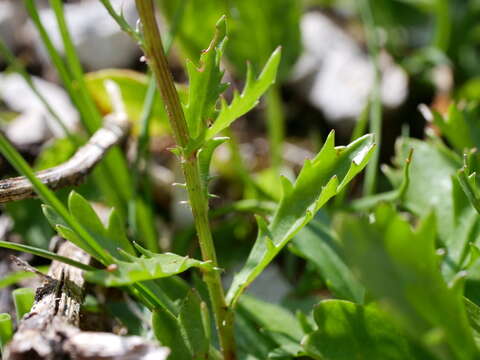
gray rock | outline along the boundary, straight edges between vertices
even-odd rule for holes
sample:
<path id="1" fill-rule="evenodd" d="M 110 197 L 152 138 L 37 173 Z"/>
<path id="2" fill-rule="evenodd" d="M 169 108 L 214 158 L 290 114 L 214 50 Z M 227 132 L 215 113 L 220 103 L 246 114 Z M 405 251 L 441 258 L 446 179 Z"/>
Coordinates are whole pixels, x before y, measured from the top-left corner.
<path id="1" fill-rule="evenodd" d="M 82 63 L 90 70 L 96 70 L 111 67 L 127 67 L 140 53 L 138 45 L 127 35 L 119 27 L 99 1 L 87 1 L 64 5 L 66 19 L 74 43 Z M 49 33 L 56 48 L 63 52 L 63 45 L 54 14 L 50 7 L 40 11 L 40 16 L 44 25 Z M 135 25 L 138 18 L 134 2 L 125 0 L 112 0 L 112 5 L 118 12 L 122 11 L 126 19 L 131 25 Z M 32 23 L 28 23 L 26 30 L 33 37 L 36 51 L 45 62 L 49 62 L 48 55 Z"/>
<path id="2" fill-rule="evenodd" d="M 305 94 L 311 104 L 321 110 L 330 121 L 335 122 L 343 120 L 356 119 L 363 109 L 371 92 L 374 79 L 374 71 L 373 66 L 368 56 L 362 49 L 357 42 L 326 16 L 319 12 L 312 12 L 304 15 L 301 22 L 302 39 L 304 52 L 295 67 L 292 79 L 299 90 Z M 381 93 L 384 106 L 394 108 L 402 104 L 407 96 L 408 80 L 406 72 L 394 63 L 388 54 L 382 52 L 380 62 L 382 73 Z"/>
<path id="3" fill-rule="evenodd" d="M 14 4 L 10 2 L 4 1 L 0 1 L 0 32 L 1 38 L 6 44 L 10 48 L 14 46 L 16 25 Z"/>
<path id="4" fill-rule="evenodd" d="M 11 74 L 0 74 L 0 99 L 12 110 L 21 114 L 8 125 L 6 132 L 10 139 L 17 144 L 27 144 L 40 143 L 52 136 L 60 137 L 64 136 L 64 132 L 42 103 L 20 75 L 13 73 Z M 34 77 L 33 81 L 39 91 L 46 99 L 62 120 L 66 127 L 73 130 L 78 126 L 79 116 L 64 90 L 58 86 L 54 84 L 38 78 Z"/>
<path id="5" fill-rule="evenodd" d="M 40 144 L 52 137 L 52 134 L 46 124 L 44 114 L 34 109 L 21 114 L 12 121 L 6 128 L 5 133 L 8 139 L 19 148 L 24 148 Z"/>

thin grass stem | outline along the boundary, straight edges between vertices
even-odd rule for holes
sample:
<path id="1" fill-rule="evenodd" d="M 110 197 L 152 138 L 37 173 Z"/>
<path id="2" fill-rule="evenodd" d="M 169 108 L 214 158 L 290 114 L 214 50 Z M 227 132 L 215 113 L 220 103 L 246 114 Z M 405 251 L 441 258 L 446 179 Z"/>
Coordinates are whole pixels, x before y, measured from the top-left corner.
<path id="1" fill-rule="evenodd" d="M 31 288 L 17 288 L 12 293 L 13 301 L 15 306 L 16 312 L 17 321 L 19 322 L 24 316 L 26 314 L 30 311 L 34 303 L 35 291 Z"/>
<path id="2" fill-rule="evenodd" d="M 0 351 L 3 355 L 6 344 L 10 341 L 13 336 L 13 323 L 10 314 L 6 313 L 0 313 Z"/>
<path id="3" fill-rule="evenodd" d="M 380 43 L 373 16 L 369 0 L 359 0 L 359 6 L 360 14 L 365 27 L 368 49 L 372 60 L 374 71 L 374 78 L 370 101 L 371 105 L 370 110 L 370 121 L 369 119 L 370 130 L 375 136 L 375 141 L 377 145 L 377 149 L 373 154 L 366 168 L 366 172 L 363 191 L 364 195 L 371 195 L 375 193 L 377 188 L 379 162 L 382 140 L 382 118 L 381 81 L 381 73 L 379 61 Z"/>
<path id="4" fill-rule="evenodd" d="M 267 125 L 270 148 L 271 166 L 278 171 L 279 171 L 282 164 L 282 147 L 285 135 L 285 118 L 279 86 L 274 84 L 268 92 L 266 97 L 267 121 Z"/>

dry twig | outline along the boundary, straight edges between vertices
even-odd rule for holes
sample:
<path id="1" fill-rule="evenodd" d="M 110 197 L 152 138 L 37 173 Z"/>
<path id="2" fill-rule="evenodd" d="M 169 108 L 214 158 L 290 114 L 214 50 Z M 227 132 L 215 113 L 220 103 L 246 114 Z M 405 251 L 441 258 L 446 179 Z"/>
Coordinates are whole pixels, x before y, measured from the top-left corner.
<path id="1" fill-rule="evenodd" d="M 120 142 L 127 134 L 129 130 L 129 123 L 127 119 L 119 113 L 115 113 L 107 116 L 102 127 L 94 133 L 87 143 L 79 149 L 69 160 L 62 164 L 36 173 L 39 180 L 53 190 L 57 190 L 67 186 L 79 185 L 91 171 L 103 158 L 109 149 Z M 3 180 L 0 181 L 0 203 L 4 203 L 14 201 L 35 197 L 36 193 L 28 179 L 22 176 Z"/>
<path id="2" fill-rule="evenodd" d="M 30 312 L 23 318 L 17 331 L 12 341 L 7 348 L 7 360 L 31 360 L 35 359 L 48 360 L 66 359 L 83 360 L 119 360 L 150 359 L 163 360 L 167 358 L 169 352 L 167 348 L 160 347 L 137 336 L 123 337 L 111 333 L 93 332 L 83 332 L 78 327 L 80 316 L 80 307 L 83 300 L 83 292 L 84 282 L 81 270 L 59 262 L 54 261 L 47 276 L 43 276 L 43 286 L 37 289 L 35 302 Z M 70 242 L 64 242 L 59 247 L 58 254 L 72 258 L 85 264 L 89 262 L 89 256 Z"/>
<path id="3" fill-rule="evenodd" d="M 60 346 L 65 338 L 75 331 L 79 322 L 80 306 L 83 300 L 83 288 L 84 282 L 81 270 L 59 262 L 53 261 L 48 276 L 44 278 L 43 285 L 37 289 L 34 304 L 30 312 L 23 318 L 15 335 L 7 350 L 8 359 L 56 359 L 54 356 L 60 355 Z M 90 260 L 89 256 L 70 242 L 65 242 L 59 246 L 58 254 L 78 261 L 87 264 Z"/>

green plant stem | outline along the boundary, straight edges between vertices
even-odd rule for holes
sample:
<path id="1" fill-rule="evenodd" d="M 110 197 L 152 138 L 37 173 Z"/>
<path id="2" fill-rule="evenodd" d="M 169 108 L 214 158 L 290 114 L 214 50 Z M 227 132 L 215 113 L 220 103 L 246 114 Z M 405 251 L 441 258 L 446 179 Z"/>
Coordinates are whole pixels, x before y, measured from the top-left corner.
<path id="1" fill-rule="evenodd" d="M 89 265 L 84 264 L 74 260 L 57 254 L 43 249 L 21 244 L 14 243 L 0 240 L 0 248 L 4 248 L 23 252 L 32 254 L 46 259 L 55 260 L 78 268 L 83 270 L 88 271 L 96 270 L 97 269 Z M 4 279 L 0 282 L 0 288 L 2 287 L 2 283 Z"/>
<path id="2" fill-rule="evenodd" d="M 132 28 L 122 15 L 117 13 L 114 9 L 110 1 L 111 0 L 100 0 L 100 1 L 104 6 L 112 18 L 113 18 L 123 31 L 130 35 L 136 41 L 141 44 L 143 40 L 139 35 L 136 30 Z"/>
<path id="3" fill-rule="evenodd" d="M 63 4 L 61 0 L 50 0 L 51 6 L 55 14 L 58 26 L 65 49 L 65 53 L 71 76 L 77 89 L 83 105 L 89 117 L 85 119 L 85 123 L 88 133 L 91 135 L 101 126 L 102 118 L 92 99 L 89 95 L 84 78 L 83 71 L 74 46 L 65 20 L 64 13 Z"/>
<path id="4" fill-rule="evenodd" d="M 4 352 L 3 351 L 4 347 L 11 338 L 13 335 L 13 325 L 12 320 L 10 314 L 6 313 L 0 313 L 0 351 Z"/>
<path id="5" fill-rule="evenodd" d="M 35 0 L 23 0 L 24 4 L 31 19 L 36 28 L 64 86 L 80 114 L 84 127 L 90 135 L 100 126 L 102 119 L 100 114 L 89 94 L 83 76 L 83 72 L 70 36 L 64 16 L 62 3 L 51 0 L 52 7 L 55 13 L 66 52 L 66 64 L 55 47 L 41 20 Z M 118 149 L 114 147 L 93 173 L 95 181 L 110 204 L 116 207 L 122 215 L 126 217 L 126 205 L 131 196 L 131 184 L 125 160 Z"/>
<path id="6" fill-rule="evenodd" d="M 370 5 L 370 0 L 359 0 L 360 12 L 365 29 L 368 49 L 373 62 L 374 72 L 374 80 L 371 95 L 370 121 L 370 130 L 375 136 L 375 141 L 377 145 L 377 149 L 372 156 L 367 166 L 364 185 L 364 195 L 371 195 L 375 193 L 377 184 L 377 177 L 379 158 L 381 147 L 382 119 L 381 82 L 381 72 L 379 62 L 379 48 L 380 44 L 377 32 L 375 28 L 375 23 Z"/>
<path id="7" fill-rule="evenodd" d="M 191 206 L 201 250 L 203 261 L 210 261 L 217 266 L 217 259 L 209 223 L 208 206 L 208 199 L 201 179 L 196 156 L 192 156 L 184 160 L 183 169 Z M 223 353 L 225 360 L 235 359 L 234 349 L 233 326 L 233 313 L 226 304 L 224 291 L 221 282 L 220 273 L 216 271 L 204 272 L 204 279 L 207 284 L 215 315 L 216 324 Z"/>
<path id="8" fill-rule="evenodd" d="M 10 314 L 6 313 L 0 313 L 0 350 L 3 355 L 4 351 L 4 348 L 6 345 L 11 339 L 13 335 L 13 323 Z"/>
<path id="9" fill-rule="evenodd" d="M 34 302 L 35 292 L 32 288 L 20 288 L 13 291 L 12 294 L 13 299 L 16 311 L 17 321 L 18 323 L 22 319 L 24 315 L 28 313 L 33 305 Z"/>
<path id="10" fill-rule="evenodd" d="M 64 46 L 67 63 L 69 67 L 73 81 L 76 86 L 84 108 L 87 113 L 88 117 L 85 121 L 85 125 L 89 134 L 92 135 L 101 125 L 102 121 L 102 117 L 89 92 L 85 81 L 82 67 L 70 34 L 65 18 L 63 4 L 62 0 L 49 0 L 54 11 Z M 116 206 L 123 215 L 126 215 L 128 202 L 132 197 L 131 185 L 125 159 L 118 148 L 114 147 L 105 158 L 102 165 L 98 168 L 97 172 L 101 174 L 97 176 L 103 184 L 105 179 L 108 179 L 108 184 L 103 185 L 104 193 L 109 193 L 111 198 L 116 202 Z M 112 188 L 116 190 L 113 194 Z"/>
<path id="11" fill-rule="evenodd" d="M 350 142 L 352 142 L 358 138 L 366 134 L 368 126 L 370 115 L 370 100 L 364 108 L 361 113 L 356 122 L 355 126 L 353 130 L 350 138 Z M 351 184 L 347 185 L 343 191 L 337 195 L 334 200 L 334 205 L 337 209 L 343 206 L 351 188 Z"/>
<path id="12" fill-rule="evenodd" d="M 446 53 L 449 47 L 451 34 L 451 26 L 452 22 L 450 10 L 450 4 L 449 0 L 436 0 L 435 3 L 436 23 L 435 27 L 434 44 L 437 48 Z"/>
<path id="13" fill-rule="evenodd" d="M 231 154 L 236 174 L 239 178 L 243 184 L 243 186 L 250 186 L 256 193 L 258 195 L 269 200 L 273 200 L 273 198 L 257 184 L 255 180 L 249 172 L 246 167 L 243 159 L 241 153 L 240 146 L 238 142 L 236 137 L 231 128 L 225 128 L 224 133 L 229 139 L 228 144 Z"/>
<path id="14" fill-rule="evenodd" d="M 153 211 L 152 190 L 150 178 L 148 172 L 144 172 L 141 167 L 142 163 L 148 166 L 149 158 L 150 130 L 153 108 L 156 96 L 156 81 L 153 75 L 149 79 L 147 91 L 144 102 L 140 122 L 140 130 L 138 138 L 136 153 L 132 178 L 134 194 L 129 204 L 129 223 L 132 230 L 133 238 L 138 239 L 142 236 L 145 247 L 154 252 L 159 252 L 158 238 Z M 174 38 L 177 32 L 183 16 L 186 0 L 181 1 L 177 10 L 167 38 L 164 45 L 165 54 L 168 55 L 172 46 Z M 144 213 L 139 213 L 138 202 L 145 200 L 149 206 Z M 109 1 L 102 0 L 102 2 L 110 13 L 114 12 Z M 123 29 L 121 20 L 123 19 L 117 14 L 113 17 Z M 136 32 L 134 38 L 138 40 L 141 45 L 143 40 Z M 141 194 L 144 194 L 144 199 L 140 199 Z M 140 184 L 142 184 L 142 190 L 140 193 Z M 139 181 L 142 176 L 144 181 Z"/>
<path id="15" fill-rule="evenodd" d="M 143 28 L 144 42 L 144 50 L 157 81 L 157 85 L 164 102 L 169 119 L 182 161 L 182 166 L 186 182 L 191 207 L 194 218 L 203 260 L 212 262 L 217 267 L 217 260 L 208 218 L 208 196 L 200 176 L 198 160 L 195 152 L 185 155 L 185 150 L 188 146 L 190 140 L 187 125 L 178 94 L 174 85 L 172 75 L 169 70 L 166 57 L 163 49 L 161 37 L 155 18 L 155 8 L 152 0 L 136 0 L 136 5 Z M 225 360 L 235 360 L 235 355 L 233 331 L 233 312 L 227 307 L 219 272 L 215 271 L 204 272 L 204 279 L 208 288 L 215 316 L 215 320 L 222 352 Z"/>
<path id="16" fill-rule="evenodd" d="M 154 216 L 151 210 L 153 206 L 151 199 L 151 185 L 149 175 L 143 171 L 142 164 L 148 166 L 149 156 L 149 146 L 150 140 L 149 131 L 151 122 L 153 107 L 156 95 L 156 86 L 154 76 L 150 77 L 140 120 L 140 131 L 139 133 L 135 159 L 132 171 L 132 176 L 133 196 L 129 203 L 128 213 L 129 219 L 129 223 L 133 238 L 137 240 L 141 238 L 144 245 L 150 250 L 154 252 L 159 252 L 158 241 L 158 235 L 155 226 Z M 139 203 L 145 201 L 149 203 L 148 209 L 144 213 L 142 218 L 140 218 Z"/>
<path id="17" fill-rule="evenodd" d="M 268 92 L 266 97 L 267 113 L 267 124 L 270 147 L 271 165 L 274 169 L 279 170 L 282 164 L 282 146 L 284 139 L 285 130 L 284 127 L 285 119 L 279 85 L 274 84 Z"/>

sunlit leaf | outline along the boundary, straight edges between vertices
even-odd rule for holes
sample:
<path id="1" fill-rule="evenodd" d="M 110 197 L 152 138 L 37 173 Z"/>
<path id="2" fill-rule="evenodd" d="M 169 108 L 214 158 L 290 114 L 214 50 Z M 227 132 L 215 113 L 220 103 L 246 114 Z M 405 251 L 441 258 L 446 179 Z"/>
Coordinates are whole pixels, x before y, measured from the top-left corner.
<path id="1" fill-rule="evenodd" d="M 205 321 L 209 319 L 208 315 L 205 319 L 204 313 L 208 312 L 208 308 L 195 290 L 191 290 L 183 302 L 180 308 L 179 321 L 187 336 L 186 337 L 187 342 L 191 350 L 193 359 L 208 359 L 208 355 L 210 343 L 210 328 L 211 324 Z"/>
<path id="2" fill-rule="evenodd" d="M 241 94 L 235 92 L 233 100 L 229 104 L 223 99 L 219 114 L 212 126 L 207 130 L 206 139 L 210 139 L 229 126 L 233 122 L 248 112 L 256 106 L 260 98 L 275 81 L 276 76 L 281 57 L 281 49 L 277 48 L 272 54 L 270 58 L 264 67 L 260 75 L 256 78 L 250 65 L 248 69 L 246 82 Z"/>
<path id="3" fill-rule="evenodd" d="M 171 351 L 169 358 L 181 360 L 193 360 L 191 352 L 182 333 L 180 321 L 175 316 L 161 308 L 154 310 L 152 317 L 152 324 L 154 333 L 161 345 L 169 347 Z"/>
<path id="4" fill-rule="evenodd" d="M 224 73 L 220 68 L 220 64 L 226 39 L 227 26 L 225 17 L 223 17 L 217 22 L 215 35 L 209 46 L 201 55 L 198 68 L 191 60 L 187 60 L 187 70 L 189 79 L 188 102 L 184 108 L 187 122 L 191 139 L 194 141 L 202 136 L 205 132 L 209 122 L 212 122 L 216 116 L 216 105 L 219 97 L 229 85 L 221 83 Z"/>
<path id="5" fill-rule="evenodd" d="M 344 256 L 344 251 L 341 245 L 322 218 L 318 216 L 301 230 L 294 238 L 291 245 L 295 253 L 312 262 L 316 267 L 322 276 L 327 286 L 337 298 L 363 303 L 365 294 L 365 289 L 354 276 L 345 261 Z"/>
<path id="6" fill-rule="evenodd" d="M 259 220 L 259 230 L 256 242 L 242 270 L 235 276 L 227 297 L 229 303 L 234 304 L 245 288 L 258 276 L 295 234 L 307 224 L 324 204 L 344 188 L 366 165 L 374 149 L 373 136 L 367 135 L 353 142 L 347 146 L 334 147 L 334 133 L 331 132 L 319 154 L 313 160 L 307 160 L 295 183 L 291 184 L 286 178 L 282 178 L 283 194 L 272 220 L 268 226 L 263 220 Z"/>
<path id="7" fill-rule="evenodd" d="M 108 80 L 114 81 L 120 88 L 126 111 L 133 125 L 133 132 L 138 135 L 140 123 L 139 125 L 142 114 L 143 106 L 148 86 L 148 77 L 141 73 L 130 70 L 116 69 L 107 69 L 87 74 L 85 78 L 88 88 L 96 104 L 104 115 L 112 112 L 112 107 L 111 100 L 105 88 L 105 81 Z M 152 112 L 151 130 L 153 134 L 159 135 L 164 134 L 170 129 L 168 123 L 166 113 L 162 102 L 160 96 L 156 96 Z M 179 93 L 183 99 L 185 93 L 182 89 Z"/>
<path id="8" fill-rule="evenodd" d="M 110 268 L 103 270 L 89 271 L 84 274 L 86 280 L 106 286 L 122 286 L 132 284 L 137 282 L 162 278 L 178 274 L 187 270 L 193 267 L 197 267 L 206 271 L 215 271 L 210 262 L 204 262 L 170 253 L 155 254 L 137 245 L 135 246 L 144 255 L 140 257 L 130 255 L 125 252 L 121 252 L 123 256 L 127 261 L 115 259 Z"/>
<path id="9" fill-rule="evenodd" d="M 414 359 L 425 360 L 430 358 L 424 354 L 420 357 L 413 355 L 411 347 L 405 337 L 375 305 L 363 306 L 348 301 L 336 300 L 325 300 L 315 307 L 314 316 L 318 329 L 306 337 L 302 342 L 307 354 L 315 359 L 324 360 L 370 359 L 401 360 L 410 360 Z"/>
<path id="10" fill-rule="evenodd" d="M 442 265 L 444 275 L 449 282 L 464 265 L 466 253 L 470 242 L 474 242 L 478 239 L 480 219 L 474 208 L 469 202 L 457 179 L 457 172 L 462 166 L 462 160 L 458 155 L 447 148 L 439 141 L 424 141 L 408 138 L 402 138 L 397 143 L 394 163 L 398 168 L 394 170 L 388 169 L 386 173 L 396 188 L 400 185 L 405 168 L 404 161 L 413 148 L 414 154 L 410 165 L 409 176 L 409 185 L 401 199 L 397 200 L 401 205 L 415 215 L 421 217 L 425 217 L 433 210 L 437 218 L 442 220 L 436 223 L 438 236 L 442 244 L 447 250 L 444 263 Z"/>
<path id="11" fill-rule="evenodd" d="M 375 298 L 385 305 L 400 326 L 415 339 L 443 359 L 472 359 L 479 356 L 466 315 L 461 289 L 449 288 L 445 282 L 439 269 L 438 258 L 435 252 L 436 227 L 434 216 L 430 215 L 422 223 L 416 231 L 390 206 L 384 205 L 378 207 L 374 215 L 374 220 L 372 224 L 366 218 L 344 217 L 339 226 L 340 237 L 344 241 L 348 259 L 360 276 L 362 282 Z"/>

